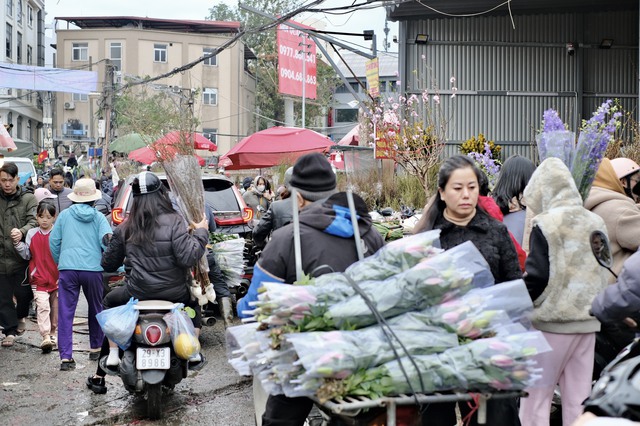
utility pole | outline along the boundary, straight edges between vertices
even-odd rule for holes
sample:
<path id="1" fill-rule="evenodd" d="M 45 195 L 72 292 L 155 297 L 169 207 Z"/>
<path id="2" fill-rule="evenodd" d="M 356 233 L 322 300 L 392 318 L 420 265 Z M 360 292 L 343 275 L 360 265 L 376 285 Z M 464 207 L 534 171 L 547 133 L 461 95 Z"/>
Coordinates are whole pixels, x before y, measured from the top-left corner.
<path id="1" fill-rule="evenodd" d="M 111 139 L 112 127 L 112 112 L 114 92 L 113 82 L 114 72 L 110 59 L 105 59 L 105 80 L 103 86 L 103 97 L 105 116 L 105 132 L 103 141 L 102 164 L 102 169 L 108 170 L 109 146 Z"/>
<path id="2" fill-rule="evenodd" d="M 311 46 L 311 45 L 307 43 L 307 34 L 301 31 L 299 34 L 303 41 L 298 45 L 302 47 L 302 50 L 298 51 L 302 56 L 302 118 L 301 128 L 306 128 L 306 68 L 307 70 L 306 61 L 308 50 Z"/>

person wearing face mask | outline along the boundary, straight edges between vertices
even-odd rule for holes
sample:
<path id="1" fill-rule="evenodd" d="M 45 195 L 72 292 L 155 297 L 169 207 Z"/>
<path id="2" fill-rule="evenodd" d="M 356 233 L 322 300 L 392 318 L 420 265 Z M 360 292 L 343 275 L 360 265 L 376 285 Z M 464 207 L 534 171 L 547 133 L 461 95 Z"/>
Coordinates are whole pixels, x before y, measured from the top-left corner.
<path id="1" fill-rule="evenodd" d="M 253 213 L 253 218 L 258 221 L 261 218 L 262 214 L 266 212 L 269 208 L 273 194 L 271 192 L 266 179 L 262 176 L 257 176 L 252 187 L 250 188 L 243 194 L 243 198 L 248 207 L 252 209 Z"/>

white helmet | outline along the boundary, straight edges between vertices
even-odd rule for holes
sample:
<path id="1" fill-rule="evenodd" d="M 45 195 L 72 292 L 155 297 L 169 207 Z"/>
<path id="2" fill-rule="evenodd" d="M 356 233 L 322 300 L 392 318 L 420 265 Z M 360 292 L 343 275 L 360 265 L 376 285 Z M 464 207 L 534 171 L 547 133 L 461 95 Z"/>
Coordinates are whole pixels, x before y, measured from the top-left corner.
<path id="1" fill-rule="evenodd" d="M 616 158 L 611 160 L 611 164 L 618 178 L 621 179 L 625 177 L 633 174 L 640 171 L 640 167 L 637 163 L 632 160 L 628 158 Z"/>

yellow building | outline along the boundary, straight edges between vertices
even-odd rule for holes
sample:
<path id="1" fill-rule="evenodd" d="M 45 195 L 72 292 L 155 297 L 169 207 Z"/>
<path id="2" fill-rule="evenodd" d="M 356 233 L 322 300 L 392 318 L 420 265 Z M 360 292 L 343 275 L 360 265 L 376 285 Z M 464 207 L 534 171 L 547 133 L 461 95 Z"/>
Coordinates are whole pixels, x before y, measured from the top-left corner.
<path id="1" fill-rule="evenodd" d="M 159 76 L 198 59 L 227 42 L 241 30 L 240 22 L 227 22 L 162 19 L 118 16 L 114 17 L 57 17 L 55 66 L 59 68 L 93 70 L 98 72 L 99 91 L 103 90 L 106 73 L 106 58 L 114 67 L 114 83 L 116 87 L 128 78 Z M 247 69 L 247 61 L 256 57 L 239 41 L 212 58 L 200 63 L 188 70 L 154 82 L 148 86 L 153 90 L 173 92 L 178 96 L 188 96 L 191 90 L 198 90 L 194 103 L 194 112 L 200 124 L 198 129 L 218 145 L 218 155 L 224 154 L 238 141 L 252 132 L 254 126 L 255 96 L 255 78 Z M 60 92 L 57 97 L 54 122 L 54 142 L 64 145 L 66 151 L 86 151 L 89 147 L 100 146 L 100 132 L 102 125 L 96 116 L 101 93 L 89 95 L 69 94 Z"/>

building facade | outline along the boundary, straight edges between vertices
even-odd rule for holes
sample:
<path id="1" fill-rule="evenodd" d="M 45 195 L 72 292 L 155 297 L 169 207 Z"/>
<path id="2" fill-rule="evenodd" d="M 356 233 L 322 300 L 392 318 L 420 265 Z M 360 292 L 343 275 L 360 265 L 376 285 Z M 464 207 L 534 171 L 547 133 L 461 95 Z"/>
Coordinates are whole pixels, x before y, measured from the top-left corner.
<path id="1" fill-rule="evenodd" d="M 129 78 L 154 77 L 168 73 L 209 53 L 225 43 L 240 30 L 240 22 L 190 21 L 129 17 L 58 17 L 56 64 L 58 68 L 97 70 L 99 84 L 106 81 L 106 64 L 110 63 L 114 70 L 114 84 L 116 88 Z M 217 155 L 223 155 L 238 141 L 252 132 L 254 123 L 255 97 L 255 78 L 247 71 L 246 62 L 254 56 L 239 40 L 215 56 L 197 64 L 193 68 L 150 83 L 147 88 L 174 93 L 180 97 L 193 92 L 199 94 L 194 100 L 193 110 L 200 124 L 196 129 L 218 145 Z M 101 93 L 85 95 L 57 93 L 54 141 L 66 149 L 81 150 L 100 145 L 98 104 L 103 97 Z M 62 21 L 67 23 L 65 29 L 60 29 Z"/>
<path id="2" fill-rule="evenodd" d="M 44 66 L 44 2 L 40 0 L 4 0 L 0 12 L 0 21 L 3 25 L 4 44 L 0 52 L 0 62 L 4 63 L 40 66 Z M 38 150 L 42 140 L 42 105 L 48 94 L 34 91 L 2 87 L 0 80 L 0 121 L 4 124 L 12 125 L 10 132 L 19 150 L 9 155 L 30 156 Z"/>
<path id="3" fill-rule="evenodd" d="M 438 0 L 430 2 L 431 10 L 416 2 L 407 2 L 388 8 L 388 18 L 399 21 L 400 79 L 406 92 L 416 92 L 419 83 L 416 78 L 425 69 L 432 70 L 432 78 L 442 90 L 443 108 L 450 112 L 448 155 L 455 154 L 461 142 L 480 133 L 504 147 L 504 158 L 515 153 L 535 157 L 535 135 L 540 126 L 543 110 L 555 108 L 573 131 L 605 100 L 614 98 L 627 113 L 638 114 L 638 1 L 618 0 L 614 2 L 587 2 L 576 0 L 538 0 L 534 2 L 516 2 L 496 8 L 495 2 L 487 0 L 461 0 L 456 2 Z M 455 76 L 457 89 L 456 97 L 451 99 L 450 78 Z"/>
<path id="4" fill-rule="evenodd" d="M 334 141 L 338 142 L 351 130 L 357 125 L 360 111 L 357 101 L 366 102 L 368 97 L 366 89 L 367 85 L 365 64 L 368 59 L 353 52 L 345 51 L 340 53 L 344 60 L 335 60 L 340 72 L 344 75 L 352 89 L 357 93 L 359 99 L 355 99 L 344 83 L 337 87 L 334 97 L 331 116 L 332 122 L 330 129 L 330 136 Z M 393 53 L 378 52 L 379 66 L 379 72 L 380 96 L 384 97 L 397 91 L 398 71 L 398 55 Z M 358 81 L 362 82 L 363 88 Z"/>

